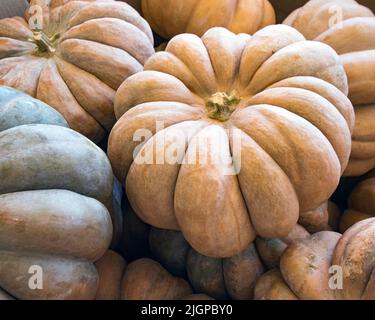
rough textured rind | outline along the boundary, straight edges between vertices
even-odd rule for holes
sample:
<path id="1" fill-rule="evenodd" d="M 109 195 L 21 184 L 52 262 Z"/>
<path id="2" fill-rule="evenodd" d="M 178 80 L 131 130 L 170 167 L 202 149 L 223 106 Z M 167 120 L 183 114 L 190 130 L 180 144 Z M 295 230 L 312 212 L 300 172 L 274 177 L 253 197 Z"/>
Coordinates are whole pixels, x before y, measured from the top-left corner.
<path id="1" fill-rule="evenodd" d="M 371 218 L 359 222 L 350 227 L 343 235 L 329 231 L 325 231 L 317 233 L 308 238 L 289 246 L 281 257 L 280 271 L 276 269 L 270 271 L 259 278 L 255 290 L 255 299 L 286 300 L 296 299 L 311 300 L 350 300 L 373 299 L 375 293 L 374 280 L 375 256 L 375 218 Z"/>

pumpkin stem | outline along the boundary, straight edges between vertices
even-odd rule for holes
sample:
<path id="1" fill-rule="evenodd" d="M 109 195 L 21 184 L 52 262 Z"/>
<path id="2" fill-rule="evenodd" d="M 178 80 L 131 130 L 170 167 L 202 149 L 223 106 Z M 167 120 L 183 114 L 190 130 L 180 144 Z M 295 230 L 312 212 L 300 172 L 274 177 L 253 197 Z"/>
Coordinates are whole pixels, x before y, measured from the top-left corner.
<path id="1" fill-rule="evenodd" d="M 206 106 L 208 110 L 208 117 L 213 119 L 218 120 L 223 122 L 228 120 L 235 108 L 239 103 L 241 99 L 234 91 L 229 95 L 224 92 L 217 92 L 210 97 L 207 101 Z"/>
<path id="2" fill-rule="evenodd" d="M 37 31 L 33 31 L 33 40 L 32 40 L 38 47 L 38 52 L 41 53 L 55 53 L 56 50 L 54 42 L 58 39 L 59 35 L 55 35 L 51 38 L 50 38 L 41 30 L 35 30 Z"/>

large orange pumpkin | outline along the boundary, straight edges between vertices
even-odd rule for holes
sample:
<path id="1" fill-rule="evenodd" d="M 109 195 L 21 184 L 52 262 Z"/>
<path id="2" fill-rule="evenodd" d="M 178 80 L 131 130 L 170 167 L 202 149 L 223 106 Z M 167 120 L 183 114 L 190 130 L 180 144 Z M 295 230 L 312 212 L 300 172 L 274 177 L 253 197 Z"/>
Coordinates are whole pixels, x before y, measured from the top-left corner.
<path id="1" fill-rule="evenodd" d="M 20 17 L 10 18 L 0 20 L 0 83 L 23 91 L 49 104 L 61 113 L 68 122 L 71 128 L 80 132 L 94 141 L 99 142 L 112 127 L 115 121 L 113 102 L 115 92 L 121 83 L 129 76 L 143 69 L 143 64 L 154 51 L 151 29 L 135 10 L 125 3 L 109 0 L 103 1 L 32 0 L 30 9 L 27 13 L 28 21 Z"/>
<path id="2" fill-rule="evenodd" d="M 311 0 L 303 7 L 293 13 L 283 22 L 294 27 L 304 34 L 307 39 L 312 39 L 326 43 L 336 50 L 340 55 L 348 76 L 349 84 L 349 97 L 355 106 L 356 123 L 353 135 L 353 142 L 351 160 L 344 175 L 351 176 L 358 176 L 363 174 L 375 167 L 375 65 L 375 18 L 373 13 L 367 8 L 352 0 Z"/>
<path id="3" fill-rule="evenodd" d="M 230 257 L 244 250 L 258 235 L 268 238 L 285 237 L 297 223 L 299 213 L 313 209 L 325 202 L 334 191 L 347 164 L 351 147 L 351 129 L 354 123 L 353 107 L 347 97 L 347 79 L 339 58 L 332 48 L 322 43 L 305 41 L 302 35 L 288 26 L 277 25 L 264 28 L 252 37 L 248 35 L 236 35 L 223 28 L 212 28 L 201 38 L 191 34 L 178 35 L 170 41 L 165 51 L 156 53 L 146 63 L 145 70 L 127 79 L 118 90 L 115 101 L 115 110 L 118 121 L 110 135 L 108 153 L 119 182 L 125 183 L 129 200 L 136 213 L 146 222 L 161 229 L 180 230 L 194 249 L 204 255 L 214 257 Z M 162 123 L 164 130 L 159 130 Z"/>
<path id="4" fill-rule="evenodd" d="M 354 225 L 343 234 L 327 231 L 316 233 L 309 238 L 289 246 L 281 257 L 280 270 L 274 269 L 261 276 L 256 284 L 255 293 L 255 299 L 284 300 L 291 300 L 298 299 L 309 300 L 313 299 L 322 300 L 342 300 L 375 299 L 375 280 L 374 263 L 375 241 L 375 217 L 360 222 Z"/>
<path id="5" fill-rule="evenodd" d="M 213 27 L 225 27 L 235 33 L 244 33 L 253 34 L 258 30 L 268 25 L 275 23 L 275 14 L 273 8 L 268 0 L 186 0 L 182 1 L 168 0 L 142 0 L 142 12 L 145 18 L 150 24 L 153 30 L 165 39 L 169 39 L 176 35 L 183 33 L 192 33 L 201 36 L 209 29 Z"/>

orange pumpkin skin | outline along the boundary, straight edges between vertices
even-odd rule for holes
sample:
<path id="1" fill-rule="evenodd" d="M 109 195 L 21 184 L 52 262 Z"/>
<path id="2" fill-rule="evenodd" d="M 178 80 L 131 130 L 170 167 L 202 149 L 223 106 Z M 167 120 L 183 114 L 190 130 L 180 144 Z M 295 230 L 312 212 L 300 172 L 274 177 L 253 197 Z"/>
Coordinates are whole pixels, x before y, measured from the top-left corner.
<path id="1" fill-rule="evenodd" d="M 255 299 L 286 300 L 298 299 L 309 300 L 344 300 L 375 299 L 374 263 L 375 219 L 371 218 L 355 224 L 342 235 L 331 231 L 325 231 L 314 234 L 309 238 L 289 246 L 281 258 L 280 271 L 275 269 L 261 276 L 256 285 L 255 294 Z M 331 277 L 335 273 L 330 272 L 331 265 L 342 270 L 342 289 L 338 290 L 332 287 Z"/>
<path id="2" fill-rule="evenodd" d="M 371 172 L 368 177 L 367 177 L 355 187 L 350 196 L 348 202 L 348 209 L 344 213 L 341 219 L 340 224 L 340 232 L 343 233 L 354 224 L 359 221 L 367 219 L 375 216 L 375 179 Z"/>
<path id="3" fill-rule="evenodd" d="M 9 18 L 0 20 L 0 36 L 2 40 L 0 47 L 0 83 L 20 90 L 47 103 L 61 113 L 68 122 L 71 128 L 83 134 L 95 142 L 100 142 L 116 121 L 113 109 L 113 101 L 117 88 L 129 76 L 143 69 L 143 65 L 147 58 L 154 53 L 152 33 L 147 23 L 135 10 L 125 3 L 109 0 L 94 1 L 38 0 L 32 0 L 26 15 L 29 21 L 19 17 Z M 32 29 L 35 22 L 40 23 L 41 30 Z"/>
<path id="4" fill-rule="evenodd" d="M 328 1 L 316 0 L 311 0 L 303 7 L 292 13 L 283 23 L 294 27 L 302 33 L 308 39 L 324 42 L 336 50 L 341 56 L 349 81 L 349 97 L 355 107 L 356 119 L 353 140 L 351 159 L 344 175 L 349 176 L 359 176 L 369 171 L 375 167 L 375 133 L 374 128 L 375 104 L 375 17 L 371 10 L 351 0 L 332 0 Z M 343 21 L 338 23 L 338 19 L 342 16 Z"/>
<path id="5" fill-rule="evenodd" d="M 328 199 L 335 189 L 348 160 L 351 147 L 351 129 L 354 123 L 353 107 L 345 94 L 347 90 L 346 75 L 337 55 L 331 48 L 318 42 L 308 42 L 295 30 L 287 26 L 277 25 L 264 28 L 253 36 L 234 34 L 223 28 L 212 28 L 201 38 L 191 34 L 178 35 L 169 42 L 166 51 L 156 53 L 146 63 L 145 70 L 127 79 L 118 90 L 115 100 L 115 110 L 118 121 L 110 135 L 108 152 L 114 171 L 120 182 L 126 184 L 127 195 L 134 210 L 142 220 L 160 229 L 180 230 L 193 248 L 201 254 L 212 257 L 229 257 L 242 252 L 259 235 L 266 238 L 285 237 L 297 223 L 299 213 L 313 209 Z M 188 146 L 171 162 L 166 158 L 164 150 L 173 149 L 173 141 L 185 142 Z M 139 146 L 139 138 L 135 135 L 147 131 L 145 143 Z M 193 161 L 196 155 L 206 155 L 209 161 Z M 145 155 L 151 155 L 151 163 L 143 162 Z M 160 122 L 165 129 L 155 133 Z M 236 156 L 231 156 L 232 150 L 240 150 Z M 161 162 L 156 163 L 156 152 L 160 152 L 157 157 Z M 227 164 L 233 160 L 234 168 Z"/>
<path id="6" fill-rule="evenodd" d="M 181 278 L 174 277 L 158 263 L 150 259 L 143 258 L 135 261 L 128 265 L 122 281 L 122 291 L 121 298 L 125 300 L 179 300 L 193 293 L 190 286 L 186 281 Z"/>
<path id="7" fill-rule="evenodd" d="M 153 30 L 158 34 L 166 39 L 169 39 L 179 34 L 186 33 L 192 33 L 201 36 L 209 29 L 215 27 L 224 27 L 235 33 L 245 33 L 252 34 L 264 27 L 275 23 L 275 14 L 273 8 L 268 0 L 242 0 L 238 1 L 232 0 L 227 1 L 219 0 L 187 0 L 183 1 L 165 0 L 142 0 L 142 12 L 145 18 L 150 24 Z"/>

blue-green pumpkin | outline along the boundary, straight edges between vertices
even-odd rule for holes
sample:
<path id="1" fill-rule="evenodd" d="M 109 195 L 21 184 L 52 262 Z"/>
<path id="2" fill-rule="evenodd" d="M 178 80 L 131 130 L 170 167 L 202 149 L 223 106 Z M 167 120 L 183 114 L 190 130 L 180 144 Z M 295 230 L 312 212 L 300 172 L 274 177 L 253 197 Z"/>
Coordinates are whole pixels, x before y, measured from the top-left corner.
<path id="1" fill-rule="evenodd" d="M 0 132 L 17 126 L 28 124 L 47 124 L 68 127 L 68 124 L 61 114 L 47 104 L 24 93 L 9 87 L 4 86 L 0 86 Z"/>

